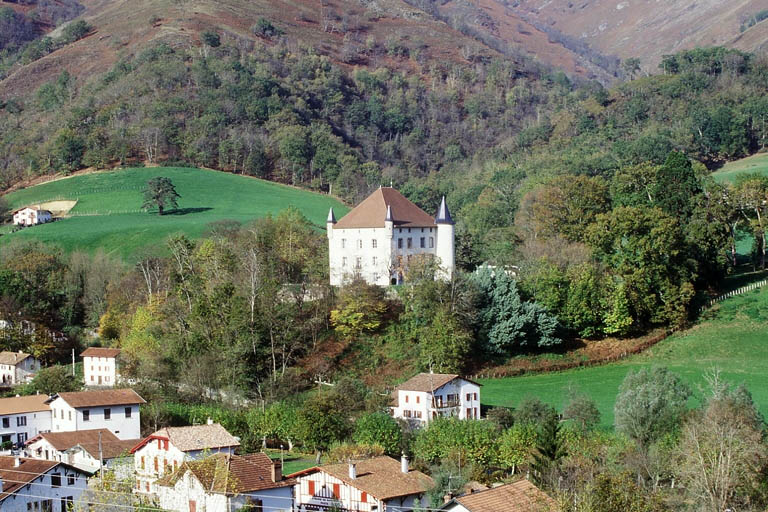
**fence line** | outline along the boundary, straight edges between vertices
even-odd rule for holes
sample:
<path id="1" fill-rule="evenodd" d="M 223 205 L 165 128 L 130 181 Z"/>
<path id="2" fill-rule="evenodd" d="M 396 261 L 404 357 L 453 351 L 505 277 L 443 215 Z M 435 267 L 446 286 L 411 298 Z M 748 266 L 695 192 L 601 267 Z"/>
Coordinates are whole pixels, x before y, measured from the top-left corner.
<path id="1" fill-rule="evenodd" d="M 557 372 L 578 368 L 596 366 L 618 361 L 644 351 L 665 339 L 673 333 L 671 329 L 662 334 L 655 336 L 636 346 L 622 352 L 622 353 L 596 359 L 555 363 L 542 368 L 528 368 L 496 369 L 478 373 L 470 377 L 474 379 L 501 378 L 519 376 L 527 374 L 533 374 Z M 726 299 L 746 293 L 768 285 L 768 279 L 749 284 L 711 299 L 701 308 L 701 312 Z"/>

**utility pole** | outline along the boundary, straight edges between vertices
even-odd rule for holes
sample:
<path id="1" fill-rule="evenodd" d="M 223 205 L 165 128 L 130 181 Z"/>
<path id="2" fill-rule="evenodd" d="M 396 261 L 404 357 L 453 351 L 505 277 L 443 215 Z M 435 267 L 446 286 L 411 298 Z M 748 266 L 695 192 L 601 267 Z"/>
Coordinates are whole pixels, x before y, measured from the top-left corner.
<path id="1" fill-rule="evenodd" d="M 103 432 L 99 431 L 98 436 L 99 462 L 100 460 L 100 483 L 102 492 L 104 489 L 104 471 L 103 467 L 104 463 L 103 459 L 102 440 L 102 433 Z"/>
<path id="2" fill-rule="evenodd" d="M 72 375 L 74 378 L 75 374 L 75 351 L 73 347 L 72 352 Z"/>

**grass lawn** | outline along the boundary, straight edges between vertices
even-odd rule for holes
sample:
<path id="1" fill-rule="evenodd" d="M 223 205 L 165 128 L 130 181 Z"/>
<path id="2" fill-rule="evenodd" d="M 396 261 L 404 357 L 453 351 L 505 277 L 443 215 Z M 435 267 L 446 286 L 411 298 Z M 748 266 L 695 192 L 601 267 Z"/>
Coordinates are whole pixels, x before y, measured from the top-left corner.
<path id="1" fill-rule="evenodd" d="M 585 393 L 595 400 L 600 410 L 603 426 L 613 425 L 613 406 L 620 384 L 629 371 L 652 366 L 666 366 L 683 377 L 694 389 L 697 394 L 704 381 L 703 374 L 717 367 L 725 379 L 734 383 L 746 383 L 762 413 L 768 416 L 768 287 L 725 301 L 708 312 L 700 323 L 688 331 L 671 336 L 648 351 L 616 364 L 556 373 L 500 379 L 482 379 L 482 402 L 486 405 L 516 406 L 524 398 L 537 397 L 562 411 L 570 388 Z"/>
<path id="2" fill-rule="evenodd" d="M 756 173 L 768 175 L 768 153 L 761 153 L 725 164 L 722 168 L 711 175 L 716 181 L 723 182 L 733 182 L 738 175 L 745 173 Z"/>
<path id="3" fill-rule="evenodd" d="M 313 455 L 302 454 L 297 452 L 289 452 L 285 451 L 283 454 L 284 463 L 282 473 L 286 475 L 310 468 L 315 466 L 315 456 Z M 271 449 L 267 449 L 266 452 L 273 460 L 280 460 L 281 456 L 280 450 Z"/>
<path id="4" fill-rule="evenodd" d="M 291 206 L 298 208 L 317 226 L 324 229 L 329 207 L 334 207 L 338 219 L 349 210 L 335 199 L 319 194 L 252 178 L 222 172 L 184 168 L 140 168 L 81 175 L 42 184 L 8 194 L 6 198 L 13 208 L 55 200 L 78 200 L 69 217 L 49 224 L 28 228 L 0 238 L 0 244 L 19 239 L 35 239 L 58 245 L 67 251 L 82 250 L 92 252 L 99 248 L 117 254 L 130 261 L 137 250 L 146 247 L 162 246 L 164 239 L 172 234 L 181 232 L 193 237 L 199 237 L 209 223 L 229 218 L 245 223 L 268 214 L 275 214 Z M 140 211 L 143 200 L 142 190 L 149 178 L 164 176 L 171 179 L 180 195 L 179 209 L 162 216 Z"/>

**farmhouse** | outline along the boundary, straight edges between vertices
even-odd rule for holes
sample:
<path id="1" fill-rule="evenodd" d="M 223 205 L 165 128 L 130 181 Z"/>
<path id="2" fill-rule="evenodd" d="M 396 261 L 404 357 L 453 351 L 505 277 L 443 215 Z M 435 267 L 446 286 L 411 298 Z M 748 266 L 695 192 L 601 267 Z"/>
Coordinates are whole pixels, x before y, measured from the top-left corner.
<path id="1" fill-rule="evenodd" d="M 308 469 L 288 476 L 298 479 L 294 489 L 295 511 L 304 512 L 337 508 L 346 511 L 369 512 L 373 511 L 404 512 L 416 509 L 421 505 L 428 506 L 423 495 L 435 484 L 430 477 L 420 472 L 409 468 L 408 459 L 403 456 L 400 462 L 387 456 L 382 456 L 356 462 L 329 465 Z"/>
<path id="2" fill-rule="evenodd" d="M 43 209 L 31 207 L 24 207 L 13 212 L 13 221 L 14 225 L 25 226 L 29 226 L 46 223 L 53 220 L 52 212 Z"/>
<path id="3" fill-rule="evenodd" d="M 0 495 L 0 509 L 4 512 L 20 512 L 37 511 L 68 512 L 86 488 L 88 473 L 66 464 L 60 462 L 5 456 L 0 456 L 0 482 L 2 482 L 2 491 Z"/>
<path id="4" fill-rule="evenodd" d="M 27 440 L 51 429 L 51 410 L 47 403 L 48 395 L 32 395 L 30 396 L 20 396 L 0 399 L 0 442 L 4 445 L 13 444 L 23 447 Z"/>
<path id="5" fill-rule="evenodd" d="M 554 512 L 560 510 L 555 501 L 526 479 L 514 483 L 502 485 L 491 489 L 475 492 L 451 499 L 439 509 L 449 512 L 496 512 L 500 511 L 515 512 Z"/>
<path id="6" fill-rule="evenodd" d="M 334 286 L 340 286 L 356 278 L 363 278 L 367 283 L 385 286 L 402 283 L 405 279 L 409 265 L 421 260 L 430 259 L 437 260 L 442 278 L 451 279 L 455 264 L 454 239 L 454 225 L 444 197 L 435 218 L 429 215 L 393 188 L 384 187 L 377 190 L 337 222 L 332 207 L 327 218 L 327 235 L 329 242 L 330 283 Z"/>
<path id="7" fill-rule="evenodd" d="M 131 450 L 134 457 L 134 470 L 136 474 L 136 492 L 144 494 L 157 494 L 157 489 L 155 481 L 180 467 L 184 461 L 195 460 L 211 454 L 220 453 L 232 455 L 240 445 L 239 440 L 233 436 L 222 426 L 209 420 L 208 424 L 182 427 L 170 427 L 164 428 L 146 437 Z"/>
<path id="8" fill-rule="evenodd" d="M 52 396 L 45 402 L 50 406 L 52 414 L 52 432 L 58 432 L 105 428 L 109 430 L 120 439 L 140 439 L 140 423 L 139 406 L 145 402 L 136 392 L 131 389 L 110 390 L 73 392 L 64 392 Z"/>
<path id="9" fill-rule="evenodd" d="M 451 416 L 463 419 L 478 419 L 480 415 L 480 384 L 454 374 L 420 373 L 399 386 L 393 393 L 393 404 L 390 410 L 393 417 L 403 419 L 418 426 L 426 424 L 432 419 L 439 417 Z"/>
<path id="10" fill-rule="evenodd" d="M 32 379 L 41 366 L 41 362 L 31 355 L 21 351 L 17 352 L 2 351 L 0 354 L 0 379 L 2 385 L 11 386 L 27 382 Z"/>
<path id="11" fill-rule="evenodd" d="M 96 347 L 88 347 L 81 355 L 83 362 L 84 379 L 87 386 L 97 386 L 114 387 L 118 377 L 118 358 L 121 349 Z"/>
<path id="12" fill-rule="evenodd" d="M 264 453 L 239 456 L 225 453 L 219 453 L 201 460 L 184 461 L 178 469 L 157 481 L 160 507 L 164 510 L 183 512 L 199 510 L 229 512 L 243 509 L 285 512 L 293 510 L 293 486 L 296 480 L 283 478 L 280 461 L 273 461 Z"/>

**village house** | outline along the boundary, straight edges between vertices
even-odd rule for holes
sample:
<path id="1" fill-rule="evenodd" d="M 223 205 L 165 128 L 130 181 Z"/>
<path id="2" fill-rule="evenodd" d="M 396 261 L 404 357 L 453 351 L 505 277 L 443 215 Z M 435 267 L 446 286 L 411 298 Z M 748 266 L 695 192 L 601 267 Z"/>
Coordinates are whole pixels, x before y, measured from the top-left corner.
<path id="1" fill-rule="evenodd" d="M 122 480 L 133 477 L 133 457 L 130 452 L 139 439 L 122 440 L 118 439 L 106 442 L 91 441 L 87 442 L 79 442 L 66 451 L 69 463 L 74 466 L 87 471 L 96 472 L 101 469 L 102 461 L 105 469 L 114 471 L 117 478 Z"/>
<path id="2" fill-rule="evenodd" d="M 3 351 L 0 354 L 0 381 L 3 386 L 14 386 L 18 384 L 29 382 L 40 369 L 41 365 L 40 361 L 35 358 L 31 355 L 20 351 L 17 352 Z"/>
<path id="3" fill-rule="evenodd" d="M 140 417 L 139 406 L 146 402 L 132 389 L 109 390 L 72 392 L 64 392 L 51 396 L 46 403 L 50 406 L 52 423 L 51 431 L 58 432 L 98 429 L 104 428 L 109 430 L 120 439 L 140 439 Z"/>
<path id="4" fill-rule="evenodd" d="M 420 373 L 397 387 L 393 394 L 393 404 L 390 410 L 393 417 L 403 419 L 417 426 L 424 425 L 433 419 L 440 417 L 456 417 L 460 419 L 480 419 L 480 384 L 455 374 Z"/>
<path id="5" fill-rule="evenodd" d="M 117 381 L 119 375 L 118 370 L 118 358 L 121 349 L 96 347 L 88 347 L 81 355 L 83 362 L 84 379 L 86 386 L 95 386 L 114 387 Z"/>
<path id="6" fill-rule="evenodd" d="M 186 461 L 199 459 L 212 454 L 221 453 L 232 455 L 240 445 L 239 439 L 233 436 L 222 426 L 209 420 L 208 424 L 180 427 L 169 427 L 161 429 L 145 438 L 131 450 L 134 458 L 134 469 L 136 476 L 136 485 L 135 489 L 136 493 L 153 495 L 157 494 L 156 480 L 174 471 Z"/>
<path id="7" fill-rule="evenodd" d="M 31 226 L 51 222 L 53 219 L 53 215 L 50 211 L 38 208 L 30 207 L 24 207 L 13 212 L 13 224 L 21 226 Z"/>
<path id="8" fill-rule="evenodd" d="M 454 224 L 444 198 L 434 218 L 425 212 L 393 188 L 383 187 L 377 190 L 337 222 L 333 210 L 329 211 L 327 222 L 327 235 L 329 242 L 330 285 L 340 286 L 356 278 L 360 278 L 371 284 L 383 286 L 402 283 L 406 276 L 408 267 L 415 259 L 436 259 L 440 269 L 439 276 L 450 280 L 455 267 Z"/>
<path id="9" fill-rule="evenodd" d="M 528 480 L 521 480 L 517 482 L 503 485 L 486 490 L 471 493 L 458 497 L 450 499 L 439 509 L 448 512 L 496 512 L 500 511 L 511 512 L 555 512 L 559 510 L 557 503 Z"/>
<path id="10" fill-rule="evenodd" d="M 48 395 L 31 395 L 29 396 L 19 396 L 0 399 L 0 441 L 3 446 L 14 445 L 23 447 L 27 440 L 51 429 L 51 410 L 47 403 Z"/>
<path id="11" fill-rule="evenodd" d="M 157 481 L 160 508 L 170 511 L 187 512 L 205 511 L 212 512 L 233 512 L 244 508 L 250 511 L 288 512 L 293 510 L 293 486 L 296 480 L 283 478 L 280 461 L 272 461 L 265 453 L 259 453 L 239 456 L 226 453 L 219 453 L 200 460 L 186 460 L 174 471 Z"/>
<path id="12" fill-rule="evenodd" d="M 409 512 L 422 506 L 429 506 L 424 494 L 435 484 L 430 477 L 420 472 L 409 468 L 408 459 L 403 456 L 400 462 L 387 456 L 381 456 L 355 462 L 335 464 L 311 468 L 288 476 L 297 480 L 294 490 L 295 510 L 301 512 L 336 509 L 345 511 L 366 512 Z"/>
<path id="13" fill-rule="evenodd" d="M 0 509 L 4 512 L 27 512 L 31 511 L 50 512 L 69 512 L 86 488 L 89 474 L 79 469 L 60 462 L 7 456 L 0 456 L 0 484 L 2 488 L 0 495 Z"/>

